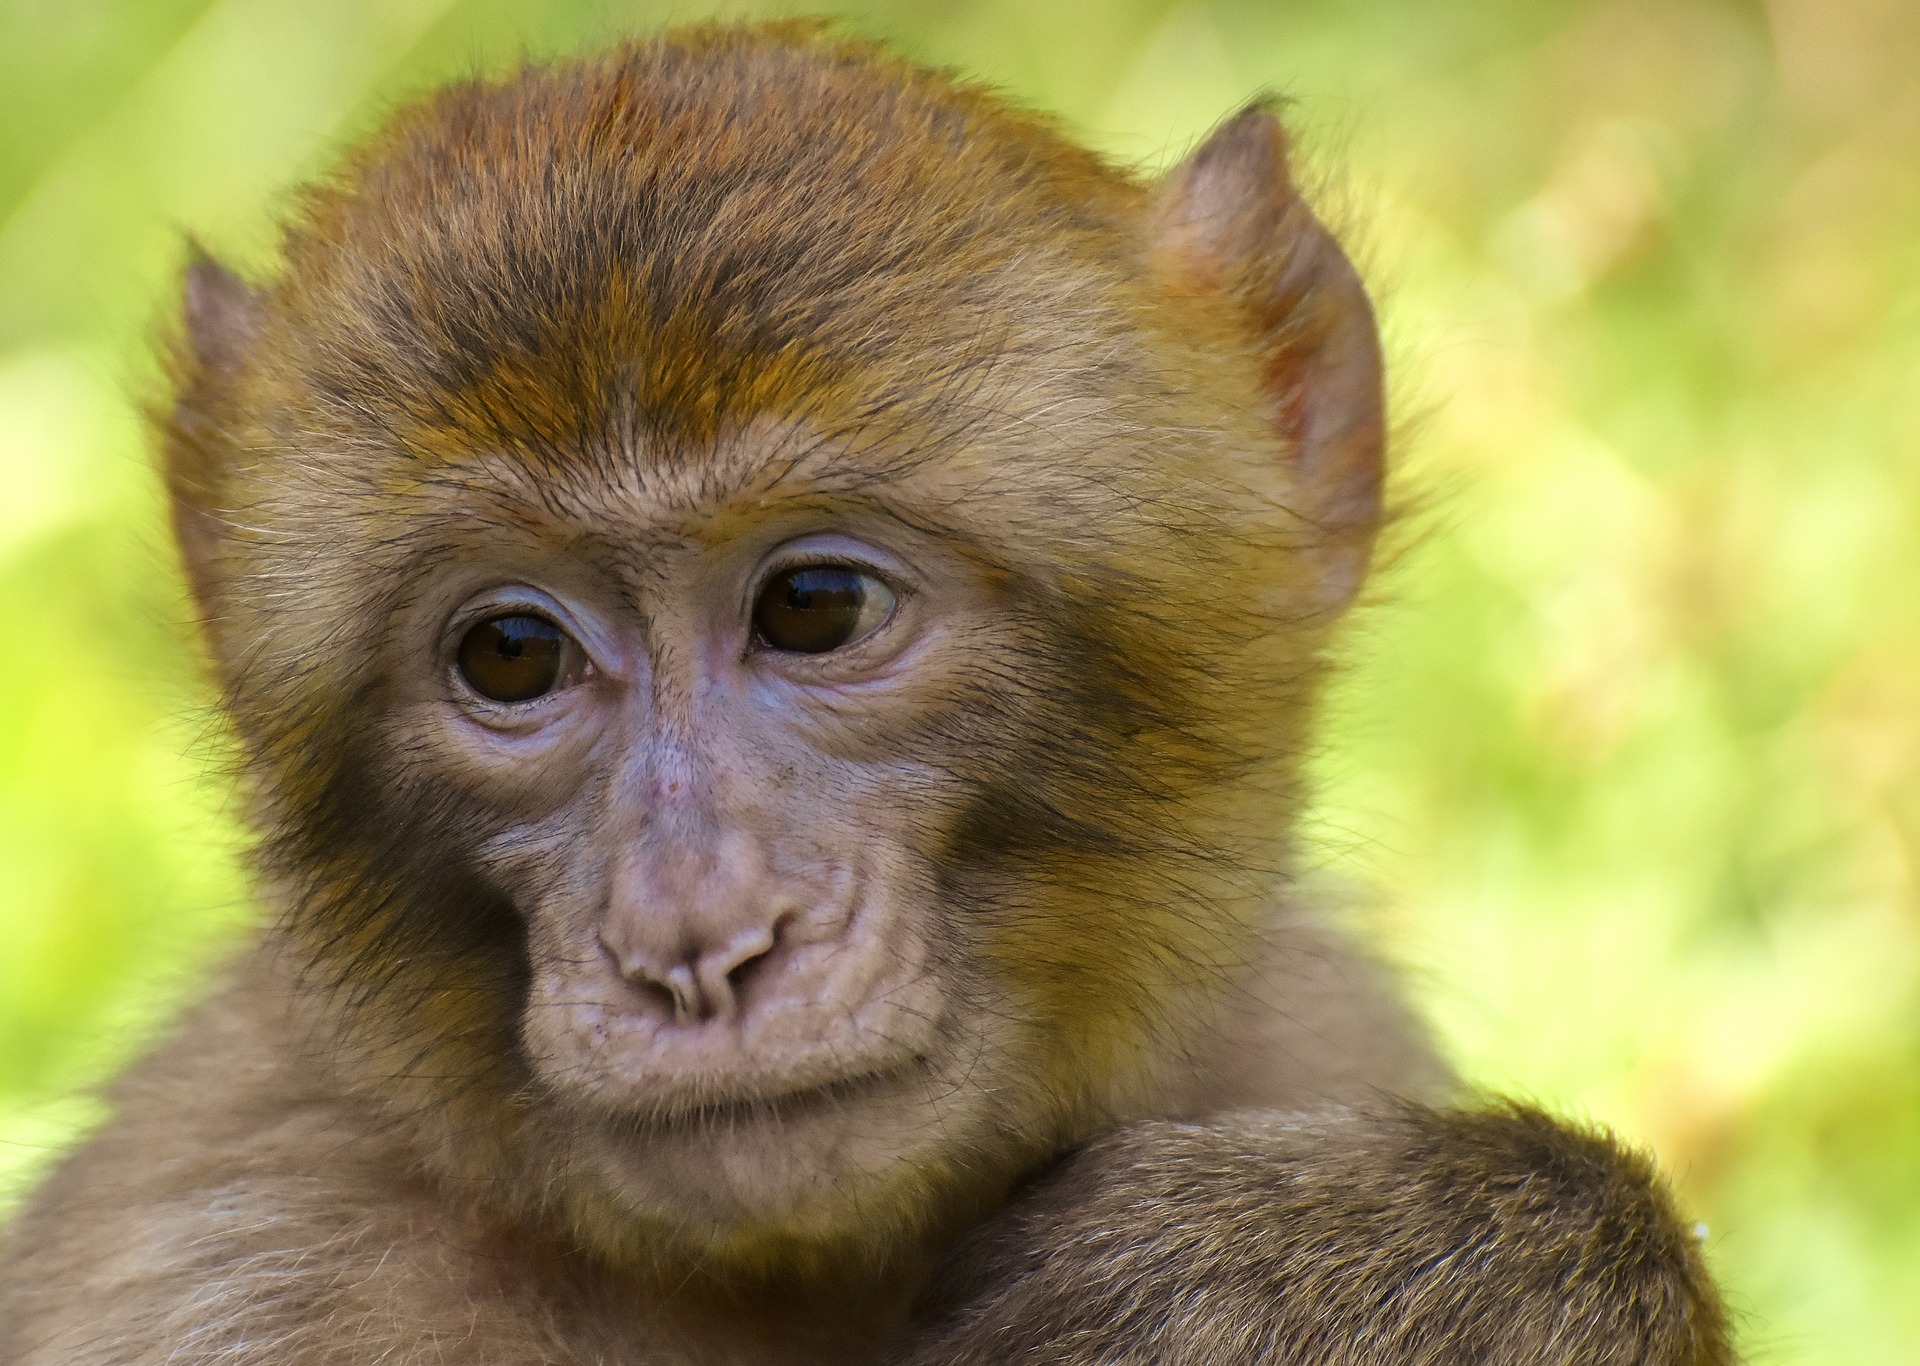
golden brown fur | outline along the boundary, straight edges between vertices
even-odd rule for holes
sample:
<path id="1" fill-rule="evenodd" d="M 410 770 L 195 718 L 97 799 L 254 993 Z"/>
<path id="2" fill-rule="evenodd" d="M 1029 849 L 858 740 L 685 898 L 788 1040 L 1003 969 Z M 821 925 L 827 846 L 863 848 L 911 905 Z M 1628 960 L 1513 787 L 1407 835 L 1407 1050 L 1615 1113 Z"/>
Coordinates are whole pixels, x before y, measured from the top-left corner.
<path id="1" fill-rule="evenodd" d="M 1694 1251 L 1644 1163 L 1531 1114 L 1439 1112 L 1447 1075 L 1373 966 L 1311 913 L 1290 838 L 1323 646 L 1358 586 L 1380 510 L 1379 350 L 1359 280 L 1290 185 L 1279 124 L 1250 108 L 1159 184 L 1142 183 L 981 90 L 801 27 L 693 30 L 604 57 L 450 89 L 401 114 L 302 201 L 276 278 L 255 291 L 204 259 L 192 264 L 164 462 L 183 554 L 248 768 L 272 931 L 176 1037 L 119 1085 L 117 1119 L 61 1169 L 14 1226 L 0 1270 L 0 1361 L 114 1363 L 1097 1361 L 1727 1361 L 1719 1313 Z M 814 540 L 897 567 L 896 654 L 767 658 L 764 643 L 708 648 L 779 547 Z M 546 711 L 508 714 L 451 695 L 437 641 L 500 584 L 521 584 L 590 646 L 596 668 Z M 663 1004 L 657 942 L 699 969 L 741 925 L 773 945 Z"/>

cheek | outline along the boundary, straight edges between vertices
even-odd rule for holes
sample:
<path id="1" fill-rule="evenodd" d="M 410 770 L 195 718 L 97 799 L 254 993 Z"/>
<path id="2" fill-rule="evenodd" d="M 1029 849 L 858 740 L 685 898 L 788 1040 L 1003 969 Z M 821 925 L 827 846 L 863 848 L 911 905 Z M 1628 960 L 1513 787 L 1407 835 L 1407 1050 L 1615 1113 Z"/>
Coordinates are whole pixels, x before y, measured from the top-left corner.
<path id="1" fill-rule="evenodd" d="M 601 805 L 593 788 L 574 791 L 572 801 L 562 801 L 536 819 L 506 823 L 477 846 L 475 864 L 482 874 L 514 903 L 524 920 L 530 949 L 537 951 L 577 939 L 604 907 L 615 842 L 598 811 Z"/>
<path id="2" fill-rule="evenodd" d="M 592 801 L 591 781 L 608 766 L 606 751 L 613 734 L 611 708 L 584 685 L 569 707 L 553 707 L 536 725 L 530 720 L 513 729 L 483 726 L 459 703 L 437 697 L 415 700 L 397 709 L 381 742 L 410 768 L 430 777 L 435 787 L 468 806 L 487 824 L 537 824 Z"/>

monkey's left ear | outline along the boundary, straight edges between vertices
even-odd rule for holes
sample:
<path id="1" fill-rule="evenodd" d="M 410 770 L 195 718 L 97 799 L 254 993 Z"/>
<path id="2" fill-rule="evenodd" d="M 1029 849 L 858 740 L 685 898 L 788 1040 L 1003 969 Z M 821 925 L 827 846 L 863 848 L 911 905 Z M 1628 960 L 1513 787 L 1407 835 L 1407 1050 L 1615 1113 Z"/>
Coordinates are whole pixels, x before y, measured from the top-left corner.
<path id="1" fill-rule="evenodd" d="M 162 453 L 162 472 L 168 491 L 176 541 L 197 606 L 218 654 L 217 558 L 226 523 L 219 506 L 230 454 L 223 436 L 234 383 L 258 339 L 264 317 L 260 294 L 192 242 L 182 290 L 183 335 L 176 356 L 177 391 Z"/>
<path id="2" fill-rule="evenodd" d="M 1303 552 L 1313 564 L 1321 609 L 1335 613 L 1351 602 L 1364 576 L 1381 513 L 1385 426 L 1382 360 L 1373 311 L 1359 276 L 1335 240 L 1302 200 L 1289 172 L 1287 135 L 1272 111 L 1257 103 L 1230 119 L 1166 176 L 1158 191 L 1155 229 L 1166 268 L 1183 283 L 1226 296 L 1257 334 L 1271 421 L 1282 439 L 1291 477 L 1291 508 L 1314 530 Z"/>

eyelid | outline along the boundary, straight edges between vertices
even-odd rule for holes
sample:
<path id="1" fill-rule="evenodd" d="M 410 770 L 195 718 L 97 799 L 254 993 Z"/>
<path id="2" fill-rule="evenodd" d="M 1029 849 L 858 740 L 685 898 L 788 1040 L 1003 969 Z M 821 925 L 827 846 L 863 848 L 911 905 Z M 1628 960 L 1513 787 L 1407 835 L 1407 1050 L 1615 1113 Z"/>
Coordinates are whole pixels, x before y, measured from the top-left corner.
<path id="1" fill-rule="evenodd" d="M 481 622 L 493 617 L 523 615 L 541 618 L 560 630 L 580 651 L 588 664 L 604 668 L 610 643 L 595 622 L 576 613 L 555 597 L 528 584 L 504 584 L 475 595 L 449 616 L 443 629 L 445 636 L 444 650 L 450 654 L 455 651 L 467 632 Z"/>
<path id="2" fill-rule="evenodd" d="M 809 567 L 842 567 L 874 577 L 894 595 L 896 612 L 900 602 L 915 592 L 915 586 L 905 571 L 892 564 L 890 558 L 883 562 L 871 552 L 864 555 L 851 548 L 832 546 L 809 546 L 804 543 L 783 547 L 769 556 L 760 570 L 748 581 L 745 607 L 749 616 L 766 586 L 779 574 Z"/>
<path id="3" fill-rule="evenodd" d="M 527 616 L 545 620 L 572 639 L 577 635 L 565 616 L 556 612 L 539 598 L 526 599 L 504 596 L 499 598 L 484 597 L 461 607 L 447 619 L 447 635 L 457 643 L 475 626 L 487 620 L 504 617 Z"/>

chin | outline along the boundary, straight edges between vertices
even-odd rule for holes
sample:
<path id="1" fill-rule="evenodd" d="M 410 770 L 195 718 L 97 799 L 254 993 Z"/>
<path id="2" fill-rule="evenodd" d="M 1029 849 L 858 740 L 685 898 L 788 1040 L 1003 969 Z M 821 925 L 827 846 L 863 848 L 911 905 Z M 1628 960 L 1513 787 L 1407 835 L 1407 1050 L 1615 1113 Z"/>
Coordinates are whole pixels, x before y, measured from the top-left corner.
<path id="1" fill-rule="evenodd" d="M 595 1190 L 592 1222 L 604 1228 L 610 1215 L 638 1229 L 669 1230 L 677 1241 L 722 1264 L 768 1269 L 809 1259 L 843 1261 L 851 1247 L 866 1260 L 880 1261 L 927 1229 L 932 1212 L 967 1205 L 967 1188 L 983 1184 L 981 1173 L 1005 1172 L 1023 1126 L 1010 1123 L 1006 1097 L 978 1084 L 985 1048 L 951 1051 L 945 1060 L 919 1058 L 891 1071 L 763 1097 L 675 1110 L 606 1108 L 604 1093 L 588 1098 L 556 1128 L 568 1130 L 577 1168 Z"/>

